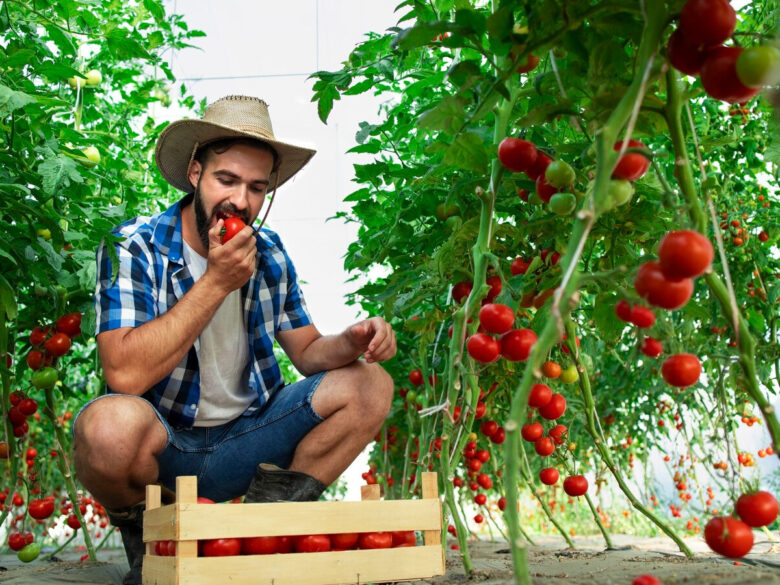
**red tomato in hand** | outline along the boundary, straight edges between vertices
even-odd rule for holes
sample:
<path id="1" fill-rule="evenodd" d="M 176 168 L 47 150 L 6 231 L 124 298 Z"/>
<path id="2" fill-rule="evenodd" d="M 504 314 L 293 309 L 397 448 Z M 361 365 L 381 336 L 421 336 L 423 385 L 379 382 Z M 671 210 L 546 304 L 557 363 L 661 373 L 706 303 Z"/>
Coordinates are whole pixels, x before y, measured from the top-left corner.
<path id="1" fill-rule="evenodd" d="M 391 548 L 393 540 L 392 532 L 370 532 L 368 533 L 361 533 L 359 539 L 359 549 L 378 549 Z"/>
<path id="2" fill-rule="evenodd" d="M 563 483 L 564 490 L 569 496 L 576 497 L 584 495 L 587 491 L 588 487 L 588 481 L 583 475 L 574 475 L 566 478 Z"/>
<path id="3" fill-rule="evenodd" d="M 71 339 L 65 333 L 57 332 L 44 343 L 44 348 L 47 353 L 55 357 L 61 357 L 67 353 L 71 346 Z"/>
<path id="4" fill-rule="evenodd" d="M 755 491 L 757 492 L 741 494 L 736 503 L 736 512 L 742 521 L 752 527 L 759 527 L 771 525 L 778 516 L 778 502 L 772 494 L 766 491 Z"/>
<path id="5" fill-rule="evenodd" d="M 247 225 L 240 218 L 231 216 L 225 219 L 224 222 L 224 226 L 222 230 L 222 236 L 221 243 L 225 244 Z"/>
<path id="6" fill-rule="evenodd" d="M 500 339 L 500 350 L 503 357 L 511 361 L 524 361 L 528 358 L 533 347 L 537 340 L 537 336 L 533 330 L 529 329 L 514 329 L 503 334 Z"/>
<path id="7" fill-rule="evenodd" d="M 81 329 L 80 327 L 82 318 L 82 314 L 78 312 L 74 312 L 63 316 L 58 319 L 56 323 L 56 330 L 66 335 L 71 338 L 76 337 L 81 334 Z"/>
<path id="8" fill-rule="evenodd" d="M 484 364 L 496 361 L 499 357 L 501 350 L 501 345 L 498 340 L 486 334 L 480 333 L 476 333 L 469 337 L 467 343 L 467 349 L 470 356 L 477 361 Z"/>
<path id="9" fill-rule="evenodd" d="M 359 538 L 359 533 L 339 533 L 330 535 L 331 545 L 331 550 L 337 551 L 350 550 L 356 548 Z"/>
<path id="10" fill-rule="evenodd" d="M 701 372 L 701 364 L 697 356 L 686 353 L 669 356 L 662 365 L 662 375 L 665 381 L 673 386 L 680 387 L 687 387 L 697 382 Z"/>
<path id="11" fill-rule="evenodd" d="M 201 550 L 201 556 L 207 557 L 224 556 L 235 556 L 241 554 L 242 543 L 240 538 L 219 538 L 202 541 L 200 544 Z"/>
<path id="12" fill-rule="evenodd" d="M 325 552 L 331 550 L 331 541 L 329 536 L 325 534 L 318 534 L 314 535 L 295 536 L 293 545 L 296 552 L 302 553 L 317 552 Z"/>
<path id="13" fill-rule="evenodd" d="M 279 540 L 279 536 L 260 536 L 256 537 L 247 537 L 242 539 L 241 546 L 241 554 L 248 555 L 252 555 L 256 554 L 260 555 L 269 554 L 273 554 L 277 552 Z"/>
<path id="14" fill-rule="evenodd" d="M 499 334 L 503 334 L 509 331 L 513 327 L 515 315 L 513 310 L 506 305 L 493 303 L 488 303 L 483 305 L 479 312 L 479 321 L 484 330 L 490 333 Z"/>
<path id="15" fill-rule="evenodd" d="M 658 259 L 663 275 L 670 279 L 691 278 L 698 277 L 708 269 L 712 262 L 714 255 L 714 250 L 710 240 L 700 233 L 693 230 L 679 230 L 667 233 L 661 240 L 658 250 Z"/>
<path id="16" fill-rule="evenodd" d="M 525 172 L 533 166 L 537 159 L 538 153 L 536 146 L 532 143 L 528 141 L 511 137 L 507 137 L 500 142 L 498 149 L 498 159 L 505 168 L 514 172 Z"/>
<path id="17" fill-rule="evenodd" d="M 416 546 L 416 538 L 414 530 L 408 530 L 406 531 L 395 531 L 391 532 L 392 538 L 392 548 L 401 547 L 409 547 Z"/>
<path id="18" fill-rule="evenodd" d="M 635 181 L 642 177 L 650 167 L 650 162 L 644 155 L 637 153 L 627 153 L 622 155 L 612 173 L 613 178 Z M 633 139 L 628 142 L 628 148 L 646 148 L 642 142 Z M 617 141 L 612 148 L 616 151 L 620 151 L 622 148 L 623 141 Z"/>
<path id="19" fill-rule="evenodd" d="M 671 310 L 679 308 L 686 304 L 693 292 L 693 282 L 691 278 L 675 279 L 668 279 L 664 274 L 658 261 L 650 261 L 643 264 L 639 269 L 634 281 L 635 291 L 652 305 Z"/>
<path id="20" fill-rule="evenodd" d="M 727 516 L 715 516 L 705 526 L 704 535 L 705 543 L 715 552 L 729 558 L 740 558 L 744 556 L 751 550 L 754 540 L 752 529 L 743 521 Z"/>

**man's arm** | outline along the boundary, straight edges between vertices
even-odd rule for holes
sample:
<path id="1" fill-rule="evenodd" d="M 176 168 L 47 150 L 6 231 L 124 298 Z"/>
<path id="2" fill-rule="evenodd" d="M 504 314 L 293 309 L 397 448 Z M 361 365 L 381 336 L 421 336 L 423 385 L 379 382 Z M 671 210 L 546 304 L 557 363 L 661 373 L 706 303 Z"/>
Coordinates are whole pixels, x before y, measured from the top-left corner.
<path id="1" fill-rule="evenodd" d="M 219 232 L 223 223 L 221 219 L 209 232 L 211 242 L 206 272 L 180 300 L 166 313 L 137 327 L 126 327 L 100 333 L 96 338 L 100 357 L 107 383 L 116 392 L 140 395 L 171 373 L 184 357 L 208 323 L 228 293 L 242 286 L 252 275 L 256 262 L 256 244 L 250 228 L 246 227 L 225 245 L 220 245 Z"/>
<path id="2" fill-rule="evenodd" d="M 324 336 L 312 325 L 277 332 L 277 340 L 298 371 L 305 376 L 322 371 L 335 369 L 349 364 L 363 356 L 368 363 L 384 361 L 393 357 L 396 352 L 396 343 L 395 334 L 390 324 L 380 317 L 373 317 L 350 326 L 340 334 Z"/>

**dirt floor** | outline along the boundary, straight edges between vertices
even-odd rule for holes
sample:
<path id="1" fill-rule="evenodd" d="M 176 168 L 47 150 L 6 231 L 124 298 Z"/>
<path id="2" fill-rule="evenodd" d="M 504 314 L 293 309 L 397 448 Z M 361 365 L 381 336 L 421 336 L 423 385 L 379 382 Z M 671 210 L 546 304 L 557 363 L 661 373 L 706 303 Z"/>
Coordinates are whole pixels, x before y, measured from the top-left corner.
<path id="1" fill-rule="evenodd" d="M 753 552 L 736 565 L 732 561 L 709 553 L 701 539 L 691 539 L 687 543 L 696 554 L 694 559 L 687 559 L 665 538 L 644 539 L 626 536 L 614 536 L 615 550 L 604 550 L 603 542 L 596 538 L 575 538 L 576 549 L 569 549 L 559 540 L 552 538 L 539 538 L 529 550 L 529 564 L 534 585 L 629 585 L 637 575 L 652 573 L 666 585 L 739 585 L 744 584 L 757 585 L 780 584 L 780 547 L 775 546 L 776 553 L 761 533 L 756 532 L 756 542 Z M 0 583 L 11 585 L 52 585 L 66 583 L 89 585 L 120 585 L 127 566 L 122 550 L 100 550 L 98 563 L 80 563 L 76 560 L 81 553 L 74 551 L 63 556 L 62 560 L 24 565 L 11 555 L 0 556 Z M 506 542 L 473 542 L 471 547 L 474 570 L 471 581 L 486 585 L 508 585 L 513 582 L 512 561 Z M 433 585 L 451 585 L 470 582 L 466 579 L 457 551 L 447 549 L 447 575 L 423 582 Z"/>

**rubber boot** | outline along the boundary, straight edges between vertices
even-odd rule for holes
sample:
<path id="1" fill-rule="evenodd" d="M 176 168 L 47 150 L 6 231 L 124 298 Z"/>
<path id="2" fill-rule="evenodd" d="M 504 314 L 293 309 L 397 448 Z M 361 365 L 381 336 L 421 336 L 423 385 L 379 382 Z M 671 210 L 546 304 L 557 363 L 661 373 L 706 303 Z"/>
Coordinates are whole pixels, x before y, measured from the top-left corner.
<path id="1" fill-rule="evenodd" d="M 145 502 L 140 503 L 126 508 L 116 509 L 105 509 L 112 525 L 117 527 L 120 531 L 130 570 L 124 577 L 122 585 L 142 585 L 142 565 L 146 547 L 143 541 L 143 513 L 145 509 Z"/>
<path id="2" fill-rule="evenodd" d="M 279 502 L 284 501 L 316 501 L 327 486 L 312 476 L 301 472 L 286 470 L 269 463 L 261 463 L 257 467 L 254 477 L 249 486 L 244 499 L 245 503 Z"/>

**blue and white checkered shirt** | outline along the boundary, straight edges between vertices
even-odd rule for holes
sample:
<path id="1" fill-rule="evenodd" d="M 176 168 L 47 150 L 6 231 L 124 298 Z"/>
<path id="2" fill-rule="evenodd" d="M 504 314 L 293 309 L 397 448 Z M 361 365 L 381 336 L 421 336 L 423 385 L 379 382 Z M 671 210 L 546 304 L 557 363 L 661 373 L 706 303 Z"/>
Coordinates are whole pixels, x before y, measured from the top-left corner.
<path id="1" fill-rule="evenodd" d="M 113 279 L 111 257 L 105 244 L 97 250 L 97 280 L 95 297 L 96 315 L 96 333 L 126 327 L 137 327 L 165 313 L 173 307 L 195 283 L 183 259 L 181 209 L 193 199 L 191 194 L 163 212 L 149 217 L 137 217 L 117 227 L 112 233 L 125 239 L 115 244 L 119 267 L 117 279 Z M 275 331 L 302 327 L 312 322 L 297 280 L 295 269 L 277 234 L 264 228 L 257 236 L 257 264 L 254 274 L 241 290 L 251 357 L 249 387 L 257 393 L 257 397 L 244 414 L 248 414 L 266 404 L 272 394 L 285 385 L 273 350 Z M 189 428 L 193 426 L 200 396 L 200 380 L 197 355 L 199 339 L 171 373 L 143 394 L 166 418 L 174 428 Z"/>

